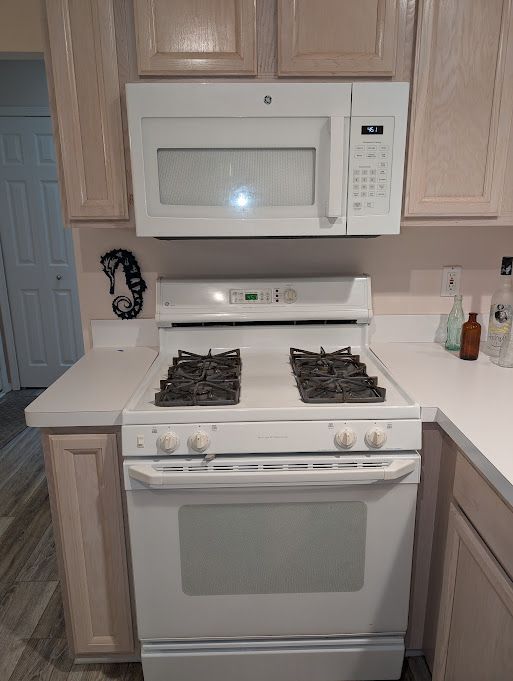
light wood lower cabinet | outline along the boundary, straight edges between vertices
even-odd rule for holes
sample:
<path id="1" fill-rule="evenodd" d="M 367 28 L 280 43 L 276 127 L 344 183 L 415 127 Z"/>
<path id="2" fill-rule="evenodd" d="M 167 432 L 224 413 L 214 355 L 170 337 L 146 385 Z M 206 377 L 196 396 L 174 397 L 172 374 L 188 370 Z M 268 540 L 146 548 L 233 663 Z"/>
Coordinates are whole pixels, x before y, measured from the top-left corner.
<path id="1" fill-rule="evenodd" d="M 45 434 L 45 459 L 65 610 L 66 627 L 71 654 L 76 657 L 121 655 L 129 658 L 135 654 L 121 486 L 116 433 L 91 434 Z"/>
<path id="2" fill-rule="evenodd" d="M 443 585 L 433 681 L 505 681 L 513 678 L 513 584 L 480 537 L 456 505 L 451 505 L 449 521 Z"/>
<path id="3" fill-rule="evenodd" d="M 410 614 L 406 645 L 409 650 L 422 651 L 433 674 L 433 681 L 502 681 L 513 680 L 513 508 L 459 449 L 455 442 L 436 424 L 423 424 L 422 473 L 418 496 Z"/>

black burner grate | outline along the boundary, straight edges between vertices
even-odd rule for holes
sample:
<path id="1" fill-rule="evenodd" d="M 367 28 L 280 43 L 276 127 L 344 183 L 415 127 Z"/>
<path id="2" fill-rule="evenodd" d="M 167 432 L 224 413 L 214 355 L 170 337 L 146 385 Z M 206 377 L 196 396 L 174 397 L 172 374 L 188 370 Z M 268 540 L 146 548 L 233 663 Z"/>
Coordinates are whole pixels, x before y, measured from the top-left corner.
<path id="1" fill-rule="evenodd" d="M 321 347 L 319 353 L 295 348 L 290 348 L 290 361 L 302 400 L 306 403 L 366 403 L 381 402 L 385 400 L 386 390 L 378 386 L 376 378 L 368 376 L 365 364 L 360 362 L 359 356 L 352 354 L 350 346 L 333 352 L 327 352 Z"/>
<path id="2" fill-rule="evenodd" d="M 160 390 L 155 396 L 155 405 L 161 407 L 228 405 L 238 404 L 240 397 L 240 380 L 241 368 L 240 349 L 235 349 L 221 353 L 213 354 L 211 350 L 206 355 L 202 355 L 180 350 L 168 370 L 168 377 L 160 381 Z"/>

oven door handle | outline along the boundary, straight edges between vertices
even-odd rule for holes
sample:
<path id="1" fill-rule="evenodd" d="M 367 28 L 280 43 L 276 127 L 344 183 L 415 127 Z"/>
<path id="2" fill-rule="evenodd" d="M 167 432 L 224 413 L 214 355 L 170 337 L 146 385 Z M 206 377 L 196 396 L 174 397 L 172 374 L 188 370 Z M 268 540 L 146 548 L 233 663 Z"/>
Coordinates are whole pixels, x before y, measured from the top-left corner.
<path id="1" fill-rule="evenodd" d="M 328 469 L 272 470 L 242 471 L 244 470 L 220 471 L 206 467 L 203 472 L 200 468 L 194 472 L 166 471 L 165 465 L 158 468 L 151 464 L 128 465 L 128 477 L 150 489 L 199 489 L 219 487 L 278 487 L 301 486 L 338 486 L 346 484 L 370 484 L 394 482 L 415 471 L 417 464 L 416 459 L 398 459 L 392 461 L 389 465 L 378 468 L 366 467 L 354 469 Z"/>

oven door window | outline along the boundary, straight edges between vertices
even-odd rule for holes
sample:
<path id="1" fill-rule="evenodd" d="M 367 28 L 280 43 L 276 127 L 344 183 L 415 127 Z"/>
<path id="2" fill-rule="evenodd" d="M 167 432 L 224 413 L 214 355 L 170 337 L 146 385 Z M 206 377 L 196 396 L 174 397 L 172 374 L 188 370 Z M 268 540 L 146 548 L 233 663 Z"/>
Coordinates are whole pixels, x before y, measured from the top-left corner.
<path id="1" fill-rule="evenodd" d="M 182 591 L 191 596 L 256 594 L 335 593 L 360 591 L 364 583 L 367 517 L 367 505 L 360 501 L 207 505 L 185 505 L 180 508 L 178 514 Z"/>
<path id="2" fill-rule="evenodd" d="M 315 148 L 230 148 L 226 149 L 162 148 L 157 151 L 160 199 L 161 204 L 175 206 L 221 206 L 245 209 L 280 206 L 312 206 L 315 201 Z"/>

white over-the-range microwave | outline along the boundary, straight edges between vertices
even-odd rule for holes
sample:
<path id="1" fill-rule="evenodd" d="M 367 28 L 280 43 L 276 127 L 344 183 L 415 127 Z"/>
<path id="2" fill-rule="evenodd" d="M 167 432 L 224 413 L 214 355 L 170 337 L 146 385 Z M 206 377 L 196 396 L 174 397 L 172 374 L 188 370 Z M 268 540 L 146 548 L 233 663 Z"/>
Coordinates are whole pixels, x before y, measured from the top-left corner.
<path id="1" fill-rule="evenodd" d="M 321 237 L 394 234 L 400 230 L 409 84 L 396 82 L 357 82 L 353 83 L 135 83 L 126 85 L 136 225 L 137 235 L 176 238 L 267 237 Z"/>

